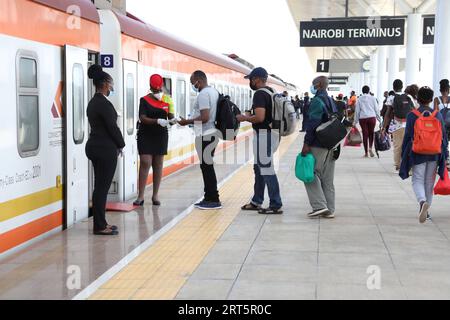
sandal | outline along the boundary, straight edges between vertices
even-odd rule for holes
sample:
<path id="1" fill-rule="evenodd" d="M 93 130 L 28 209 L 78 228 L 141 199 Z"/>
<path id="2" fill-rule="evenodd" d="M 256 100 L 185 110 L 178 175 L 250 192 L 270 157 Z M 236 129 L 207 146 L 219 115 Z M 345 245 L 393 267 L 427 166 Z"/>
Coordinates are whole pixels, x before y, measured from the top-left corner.
<path id="1" fill-rule="evenodd" d="M 252 203 L 249 203 L 241 207 L 241 210 L 248 211 L 257 211 L 261 209 L 261 207 L 259 206 L 257 206 Z"/>
<path id="2" fill-rule="evenodd" d="M 276 209 L 277 208 L 268 208 L 266 209 L 261 209 L 257 212 L 260 214 L 282 214 L 283 212 L 280 208 Z"/>

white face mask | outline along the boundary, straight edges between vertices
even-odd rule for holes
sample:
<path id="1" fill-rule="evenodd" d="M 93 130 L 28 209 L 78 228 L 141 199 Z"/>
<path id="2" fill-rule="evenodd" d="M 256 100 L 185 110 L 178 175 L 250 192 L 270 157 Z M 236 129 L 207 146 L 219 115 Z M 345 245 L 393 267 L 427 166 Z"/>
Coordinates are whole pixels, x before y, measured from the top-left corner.
<path id="1" fill-rule="evenodd" d="M 153 94 L 155 98 L 161 101 L 163 97 L 163 93 L 161 91 L 160 93 L 154 94 Z"/>

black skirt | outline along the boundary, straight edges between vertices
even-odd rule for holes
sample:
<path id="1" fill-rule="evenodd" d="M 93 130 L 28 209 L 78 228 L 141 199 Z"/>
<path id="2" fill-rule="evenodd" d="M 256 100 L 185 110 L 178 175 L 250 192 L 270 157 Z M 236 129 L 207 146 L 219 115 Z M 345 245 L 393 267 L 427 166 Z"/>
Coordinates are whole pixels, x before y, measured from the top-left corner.
<path id="1" fill-rule="evenodd" d="M 138 147 L 138 151 L 139 155 L 167 155 L 168 151 L 168 132 L 166 129 L 165 131 L 156 133 L 148 134 L 138 133 L 137 143 Z"/>

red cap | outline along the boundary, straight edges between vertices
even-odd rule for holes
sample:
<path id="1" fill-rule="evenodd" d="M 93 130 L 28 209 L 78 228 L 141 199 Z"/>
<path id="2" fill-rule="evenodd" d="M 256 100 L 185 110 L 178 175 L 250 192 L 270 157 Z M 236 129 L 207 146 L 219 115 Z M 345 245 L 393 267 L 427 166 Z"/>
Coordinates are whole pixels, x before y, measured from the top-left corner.
<path id="1" fill-rule="evenodd" d="M 163 86 L 163 78 L 158 74 L 153 74 L 150 78 L 150 87 L 157 90 L 161 90 Z"/>

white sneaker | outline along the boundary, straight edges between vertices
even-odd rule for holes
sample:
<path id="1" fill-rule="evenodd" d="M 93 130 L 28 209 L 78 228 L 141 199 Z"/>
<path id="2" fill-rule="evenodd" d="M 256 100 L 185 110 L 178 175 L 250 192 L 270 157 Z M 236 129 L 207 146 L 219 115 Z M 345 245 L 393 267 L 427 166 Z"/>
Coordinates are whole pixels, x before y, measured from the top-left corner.
<path id="1" fill-rule="evenodd" d="M 307 214 L 307 216 L 311 218 L 312 217 L 316 217 L 321 215 L 327 212 L 328 212 L 330 211 L 326 208 L 321 209 L 315 210 Z"/>
<path id="2" fill-rule="evenodd" d="M 420 204 L 419 218 L 419 222 L 422 223 L 424 223 L 426 221 L 429 208 L 430 208 L 430 206 L 426 201 L 422 201 Z"/>

